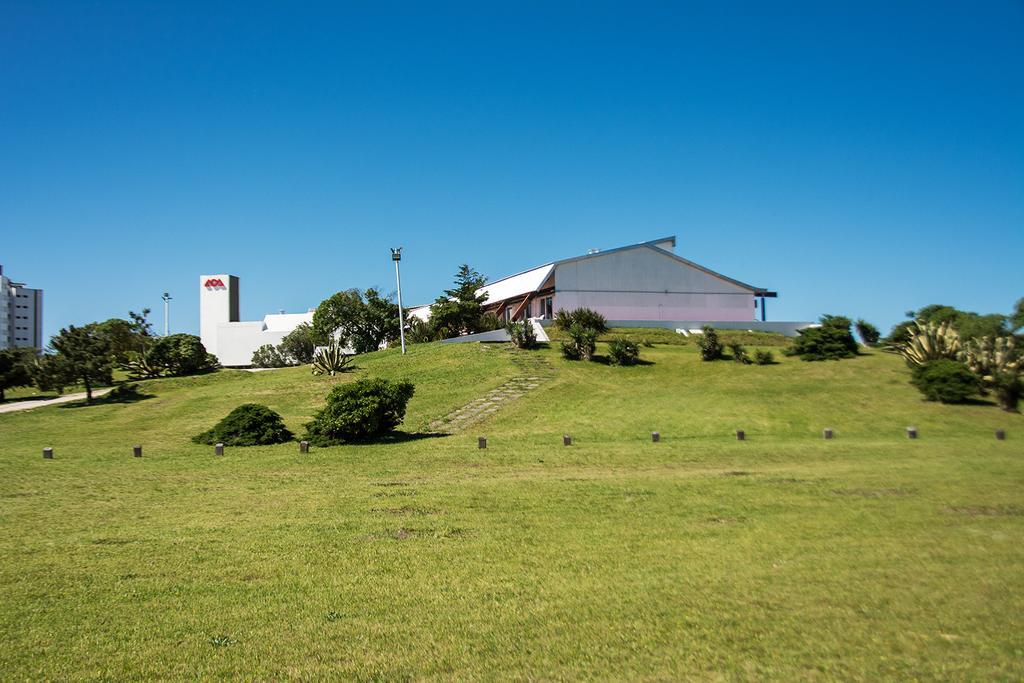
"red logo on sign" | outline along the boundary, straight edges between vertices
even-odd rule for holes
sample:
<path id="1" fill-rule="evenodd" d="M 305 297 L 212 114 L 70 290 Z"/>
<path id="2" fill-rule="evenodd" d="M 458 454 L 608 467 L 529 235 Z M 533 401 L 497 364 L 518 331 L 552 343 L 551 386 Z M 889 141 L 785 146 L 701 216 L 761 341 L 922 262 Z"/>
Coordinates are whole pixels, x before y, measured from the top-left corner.
<path id="1" fill-rule="evenodd" d="M 226 287 L 222 280 L 218 278 L 212 278 L 214 279 L 209 279 L 205 282 L 204 286 L 208 288 L 224 288 Z"/>

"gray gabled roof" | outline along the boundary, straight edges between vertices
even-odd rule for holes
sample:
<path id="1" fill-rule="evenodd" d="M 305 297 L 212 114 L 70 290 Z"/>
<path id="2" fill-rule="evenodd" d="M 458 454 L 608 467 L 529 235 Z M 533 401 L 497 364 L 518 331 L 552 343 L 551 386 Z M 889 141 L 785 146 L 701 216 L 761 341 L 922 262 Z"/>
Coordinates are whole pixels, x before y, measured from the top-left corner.
<path id="1" fill-rule="evenodd" d="M 537 283 L 535 278 L 529 276 L 543 269 L 549 271 L 551 267 L 603 256 L 637 248 L 649 248 L 678 262 L 697 269 L 719 279 L 748 290 L 757 296 L 776 297 L 777 293 L 753 286 L 726 276 L 677 255 L 656 245 L 670 241 L 676 247 L 676 235 L 671 235 L 662 238 L 572 257 L 548 263 L 487 283 L 482 289 L 499 288 L 503 296 L 499 299 L 493 299 L 487 303 L 510 299 L 536 291 L 544 281 Z M 521 287 L 509 286 L 517 283 L 509 282 L 517 279 L 523 283 Z"/>

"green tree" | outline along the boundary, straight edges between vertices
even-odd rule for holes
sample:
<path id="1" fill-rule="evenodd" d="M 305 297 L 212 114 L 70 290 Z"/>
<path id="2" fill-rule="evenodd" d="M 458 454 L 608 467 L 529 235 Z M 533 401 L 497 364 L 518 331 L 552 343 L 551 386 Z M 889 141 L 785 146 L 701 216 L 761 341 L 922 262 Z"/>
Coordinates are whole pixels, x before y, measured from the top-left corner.
<path id="1" fill-rule="evenodd" d="M 162 374 L 177 376 L 184 376 L 198 374 L 214 370 L 219 366 L 216 357 L 206 351 L 199 337 L 189 334 L 180 333 L 158 338 L 153 341 L 148 352 L 148 363 Z"/>
<path id="2" fill-rule="evenodd" d="M 301 364 L 311 364 L 316 345 L 312 326 L 307 323 L 302 323 L 291 332 L 283 338 L 278 348 L 282 355 L 288 357 Z"/>
<path id="3" fill-rule="evenodd" d="M 1024 327 L 1024 296 L 1016 302 L 1014 310 L 1010 318 L 1011 324 L 1011 328 L 1015 331 L 1019 330 Z"/>
<path id="4" fill-rule="evenodd" d="M 880 332 L 874 325 L 862 319 L 858 319 L 855 324 L 856 331 L 865 345 L 870 347 L 876 345 L 880 338 Z"/>
<path id="5" fill-rule="evenodd" d="M 314 339 L 322 345 L 336 338 L 341 345 L 351 347 L 357 354 L 378 350 L 383 342 L 391 342 L 399 336 L 399 323 L 398 308 L 389 297 L 382 296 L 376 289 L 371 288 L 362 293 L 357 288 L 336 293 L 321 303 L 314 314 L 313 325 Z"/>
<path id="6" fill-rule="evenodd" d="M 444 291 L 431 307 L 430 323 L 438 340 L 493 329 L 490 322 L 484 319 L 484 305 L 487 299 L 486 293 L 479 293 L 487 279 L 467 264 L 462 264 L 457 271 L 453 288 Z"/>
<path id="7" fill-rule="evenodd" d="M 5 401 L 5 391 L 10 388 L 32 385 L 32 378 L 29 369 L 35 353 L 34 349 L 13 348 L 0 350 L 0 402 Z"/>
<path id="8" fill-rule="evenodd" d="M 55 382 L 63 387 L 74 382 L 80 382 L 86 390 L 87 402 L 91 402 L 93 387 L 101 385 L 108 385 L 112 383 L 113 360 L 110 340 L 99 328 L 99 324 L 94 323 L 80 327 L 72 326 L 63 329 L 49 342 L 54 358 L 46 361 L 49 365 L 49 381 Z"/>

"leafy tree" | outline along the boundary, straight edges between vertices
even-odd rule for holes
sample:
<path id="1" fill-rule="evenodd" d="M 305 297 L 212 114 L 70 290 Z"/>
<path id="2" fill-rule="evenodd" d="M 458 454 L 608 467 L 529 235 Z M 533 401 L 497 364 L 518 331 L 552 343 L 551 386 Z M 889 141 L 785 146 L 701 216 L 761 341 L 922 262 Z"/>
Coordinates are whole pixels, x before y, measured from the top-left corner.
<path id="1" fill-rule="evenodd" d="M 389 297 L 384 297 L 375 289 L 371 288 L 361 292 L 356 288 L 337 293 L 320 303 L 314 315 L 313 324 L 314 340 L 323 345 L 335 338 L 342 346 L 350 346 L 358 354 L 377 350 L 385 342 L 392 342 L 399 336 L 398 325 L 398 308 Z"/>
<path id="2" fill-rule="evenodd" d="M 1015 305 L 1014 312 L 1011 314 L 1010 321 L 1011 328 L 1015 331 L 1019 330 L 1024 327 L 1024 297 L 1023 297 L 1017 301 Z"/>
<path id="3" fill-rule="evenodd" d="M 181 333 L 158 338 L 151 344 L 148 354 L 148 361 L 150 365 L 158 369 L 160 374 L 165 374 L 175 376 L 184 376 L 198 374 L 214 370 L 219 366 L 216 357 L 206 351 L 199 337 L 194 335 Z"/>
<path id="4" fill-rule="evenodd" d="M 33 380 L 30 371 L 31 364 L 35 354 L 35 349 L 12 348 L 0 350 L 0 402 L 5 401 L 5 390 L 12 388 L 31 385 Z"/>
<path id="5" fill-rule="evenodd" d="M 302 323 L 291 332 L 283 338 L 278 348 L 281 354 L 294 360 L 301 365 L 311 363 L 316 346 L 313 329 L 308 323 Z"/>
<path id="6" fill-rule="evenodd" d="M 986 337 L 1005 337 L 1011 333 L 1011 327 L 1007 325 L 1012 319 L 1000 313 L 989 313 L 984 315 L 968 310 L 963 310 L 942 304 L 935 303 L 927 306 L 918 311 L 907 311 L 908 316 L 924 323 L 933 323 L 937 326 L 948 322 L 964 341 Z M 889 337 L 890 343 L 905 343 L 909 335 L 909 331 L 913 324 L 912 320 L 895 325 Z"/>
<path id="7" fill-rule="evenodd" d="M 803 329 L 798 331 L 798 336 L 787 351 L 787 355 L 796 355 L 807 361 L 832 360 L 854 357 L 858 352 L 857 344 L 850 331 L 851 319 L 841 316 L 825 315 L 820 318 L 821 327 Z"/>
<path id="8" fill-rule="evenodd" d="M 287 359 L 282 354 L 278 347 L 270 344 L 266 344 L 259 347 L 253 354 L 251 359 L 251 363 L 254 367 L 261 368 L 277 368 L 284 367 L 288 365 Z"/>
<path id="9" fill-rule="evenodd" d="M 70 326 L 61 330 L 59 334 L 52 338 L 50 346 L 54 354 L 51 360 L 44 361 L 49 365 L 48 376 L 44 381 L 56 382 L 61 389 L 69 384 L 80 382 L 85 388 L 88 402 L 92 402 L 92 392 L 94 387 L 100 385 L 108 385 L 112 383 L 113 360 L 110 340 L 99 328 L 98 324 L 94 323 L 82 327 Z"/>
<path id="10" fill-rule="evenodd" d="M 875 346 L 878 342 L 880 338 L 880 332 L 874 325 L 862 319 L 857 319 L 855 326 L 858 335 L 866 346 Z"/>
<path id="11" fill-rule="evenodd" d="M 494 329 L 491 322 L 485 321 L 483 308 L 487 298 L 486 293 L 478 293 L 487 279 L 467 264 L 462 264 L 456 274 L 454 287 L 445 291 L 431 307 L 430 324 L 434 331 L 434 338 L 442 339 Z"/>
<path id="12" fill-rule="evenodd" d="M 512 345 L 520 349 L 533 349 L 537 347 L 537 339 L 531 321 L 514 321 L 509 323 L 506 327 Z"/>
<path id="13" fill-rule="evenodd" d="M 137 353 L 145 355 L 148 344 L 152 337 L 152 331 L 151 326 L 147 319 L 150 309 L 143 309 L 141 314 L 129 310 L 129 320 L 114 318 L 96 324 L 98 331 L 108 337 L 111 348 L 111 355 L 115 363 L 119 365 L 124 365 L 129 363 L 133 354 Z"/>

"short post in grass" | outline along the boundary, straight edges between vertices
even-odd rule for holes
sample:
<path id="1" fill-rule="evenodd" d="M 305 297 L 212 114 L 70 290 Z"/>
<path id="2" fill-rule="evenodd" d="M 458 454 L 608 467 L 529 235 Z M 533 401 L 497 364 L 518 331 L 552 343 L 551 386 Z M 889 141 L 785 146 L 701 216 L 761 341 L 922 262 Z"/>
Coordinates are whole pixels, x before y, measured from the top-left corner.
<path id="1" fill-rule="evenodd" d="M 301 440 L 299 444 L 300 453 L 309 453 L 309 442 L 305 440 Z"/>
<path id="2" fill-rule="evenodd" d="M 134 445 L 133 448 L 133 456 L 137 458 L 143 457 L 142 456 L 142 446 L 140 445 Z"/>
<path id="3" fill-rule="evenodd" d="M 571 446 L 572 444 L 572 437 L 568 435 L 563 435 L 563 445 L 566 446 Z"/>
<path id="4" fill-rule="evenodd" d="M 995 438 L 1000 441 L 1005 440 L 1006 436 L 1005 430 L 1001 429 L 997 429 L 995 432 Z"/>
<path id="5" fill-rule="evenodd" d="M 745 431 L 741 429 L 737 429 L 739 430 L 736 430 L 736 436 L 737 440 L 742 441 L 746 440 L 745 439 Z"/>
<path id="6" fill-rule="evenodd" d="M 215 456 L 224 456 L 224 443 L 215 443 Z"/>
<path id="7" fill-rule="evenodd" d="M 481 436 L 479 437 L 478 438 L 478 449 L 486 449 L 487 447 L 487 438 L 482 436 Z"/>
<path id="8" fill-rule="evenodd" d="M 43 450 L 43 459 L 53 459 L 53 455 L 54 449 L 51 447 L 45 447 Z"/>
<path id="9" fill-rule="evenodd" d="M 906 427 L 906 431 L 908 439 L 918 439 L 918 431 L 916 427 Z"/>
<path id="10" fill-rule="evenodd" d="M 830 440 L 834 438 L 834 433 L 832 428 L 825 428 L 823 431 L 823 439 Z"/>
<path id="11" fill-rule="evenodd" d="M 655 431 L 651 433 L 651 436 L 652 442 L 656 443 L 660 441 L 660 433 Z"/>

